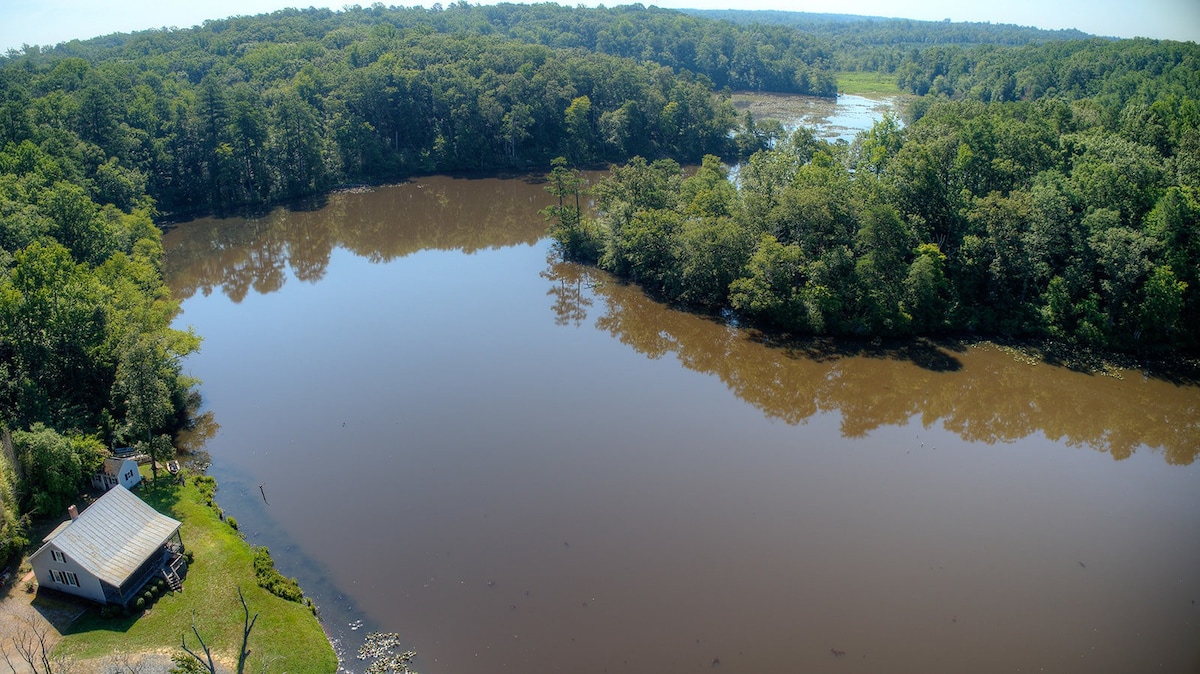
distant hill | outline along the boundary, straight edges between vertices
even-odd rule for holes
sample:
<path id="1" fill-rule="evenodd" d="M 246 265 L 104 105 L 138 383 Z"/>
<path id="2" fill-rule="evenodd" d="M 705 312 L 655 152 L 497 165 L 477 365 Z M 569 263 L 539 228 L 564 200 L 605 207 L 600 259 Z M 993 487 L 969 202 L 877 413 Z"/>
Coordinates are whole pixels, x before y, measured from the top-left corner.
<path id="1" fill-rule="evenodd" d="M 1075 29 L 1049 30 L 1011 24 L 970 22 L 928 21 L 884 17 L 764 10 L 700 10 L 686 9 L 679 11 L 696 16 L 727 21 L 742 25 L 755 23 L 787 26 L 850 46 L 886 45 L 890 46 L 905 45 L 994 45 L 1019 46 L 1066 40 L 1083 40 L 1094 36 Z"/>
<path id="2" fill-rule="evenodd" d="M 1033 48 L 1053 44 L 1100 39 L 1078 30 L 1049 30 L 1009 24 L 939 21 L 923 21 L 907 19 L 767 10 L 680 10 L 693 16 L 727 21 L 739 26 L 755 25 L 791 28 L 810 38 L 825 43 L 833 54 L 832 65 L 837 71 L 860 71 L 890 74 L 905 70 L 911 64 L 927 60 L 922 55 L 949 50 L 985 50 L 997 48 Z M 901 82 L 901 88 L 913 89 Z"/>

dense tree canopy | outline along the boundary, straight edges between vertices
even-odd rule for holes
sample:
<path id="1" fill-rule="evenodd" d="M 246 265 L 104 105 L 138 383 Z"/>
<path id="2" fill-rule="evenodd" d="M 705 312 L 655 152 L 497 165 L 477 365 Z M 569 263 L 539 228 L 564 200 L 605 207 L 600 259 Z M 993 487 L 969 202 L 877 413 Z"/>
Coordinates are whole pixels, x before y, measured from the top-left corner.
<path id="1" fill-rule="evenodd" d="M 740 189 L 733 190 L 718 159 L 710 156 L 693 176 L 684 178 L 677 164 L 636 161 L 617 169 L 594 189 L 597 216 L 561 220 L 552 231 L 567 257 L 590 260 L 666 300 L 705 310 L 733 309 L 740 317 L 794 334 L 895 335 L 964 332 L 1018 336 L 1050 336 L 1092 346 L 1142 351 L 1171 346 L 1195 347 L 1200 330 L 1200 185 L 1178 168 L 1179 144 L 1196 132 L 1192 121 L 1166 120 L 1180 132 L 1164 138 L 1165 154 L 1093 115 L 1088 101 L 1047 100 L 1035 103 L 940 102 L 930 107 L 915 124 L 902 129 L 889 117 L 849 146 L 824 143 L 802 129 L 776 148 L 756 154 L 741 168 Z"/>
<path id="2" fill-rule="evenodd" d="M 780 26 L 747 28 L 654 8 L 572 9 L 551 4 L 478 7 L 459 2 L 444 9 L 351 7 L 341 12 L 311 9 L 207 22 L 203 27 L 182 31 L 150 31 L 9 53 L 0 63 L 0 146 L 29 140 L 44 150 L 50 141 L 75 154 L 81 173 L 77 181 L 99 200 L 126 209 L 148 191 L 161 213 L 224 211 L 312 194 L 338 184 L 393 178 L 410 173 L 541 166 L 560 153 L 579 163 L 623 160 L 638 154 L 698 162 L 702 154 L 731 152 L 730 131 L 737 123 L 731 107 L 712 93 L 724 87 L 834 95 L 835 83 L 818 40 Z"/>

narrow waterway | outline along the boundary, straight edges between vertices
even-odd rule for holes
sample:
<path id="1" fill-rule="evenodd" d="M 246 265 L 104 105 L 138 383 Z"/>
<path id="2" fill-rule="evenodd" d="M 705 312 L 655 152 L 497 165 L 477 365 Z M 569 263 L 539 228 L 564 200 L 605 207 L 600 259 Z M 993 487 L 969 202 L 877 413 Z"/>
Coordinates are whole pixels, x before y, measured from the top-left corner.
<path id="1" fill-rule="evenodd" d="M 857 134 L 869 128 L 887 112 L 898 114 L 896 97 L 869 97 L 843 94 L 834 99 L 786 94 L 758 93 L 746 93 L 734 94 L 732 101 L 739 112 L 749 110 L 757 121 L 769 119 L 779 120 L 786 131 L 791 132 L 802 126 L 811 129 L 816 137 L 833 142 L 841 141 L 852 142 Z"/>
<path id="2" fill-rule="evenodd" d="M 553 261 L 538 211 L 550 200 L 536 179 L 431 179 L 334 195 L 311 211 L 278 210 L 260 220 L 201 220 L 167 234 L 167 281 L 184 303 L 180 322 L 204 335 L 203 350 L 189 361 L 217 425 L 206 443 L 225 509 L 319 600 L 328 628 L 351 654 L 366 629 L 396 631 L 418 652 L 415 668 L 427 673 L 672 671 L 1069 672 L 1195 671 L 1200 662 L 1200 388 L 1132 371 L 1102 377 L 1024 361 L 998 348 L 947 344 L 771 346 L 754 333 L 668 309 L 594 271 Z"/>

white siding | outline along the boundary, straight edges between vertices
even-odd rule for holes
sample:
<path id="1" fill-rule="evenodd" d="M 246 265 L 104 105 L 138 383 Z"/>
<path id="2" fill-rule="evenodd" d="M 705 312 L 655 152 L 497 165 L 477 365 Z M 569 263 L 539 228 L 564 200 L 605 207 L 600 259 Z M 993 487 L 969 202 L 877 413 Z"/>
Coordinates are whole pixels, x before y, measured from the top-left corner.
<path id="1" fill-rule="evenodd" d="M 45 588 L 49 588 L 87 598 L 100 603 L 105 603 L 104 593 L 99 580 L 80 565 L 69 555 L 65 555 L 65 561 L 55 561 L 52 552 L 61 552 L 51 543 L 40 550 L 31 557 L 30 561 L 39 585 Z M 58 572 L 70 572 L 77 576 L 79 585 L 75 586 L 56 581 L 51 576 L 50 570 Z"/>
<path id="2" fill-rule="evenodd" d="M 141 481 L 141 477 L 137 462 L 131 459 L 125 459 L 122 464 L 118 476 L 119 483 L 128 489 L 132 488 Z"/>

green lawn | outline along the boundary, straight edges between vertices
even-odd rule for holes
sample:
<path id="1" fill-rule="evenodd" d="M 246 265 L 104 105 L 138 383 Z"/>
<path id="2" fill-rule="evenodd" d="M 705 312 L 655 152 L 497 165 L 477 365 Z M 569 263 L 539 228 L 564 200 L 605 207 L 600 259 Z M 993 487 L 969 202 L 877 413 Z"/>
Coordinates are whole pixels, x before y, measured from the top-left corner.
<path id="1" fill-rule="evenodd" d="M 871 72 L 837 72 L 836 77 L 839 93 L 869 97 L 876 95 L 895 95 L 901 93 L 894 74 Z"/>
<path id="2" fill-rule="evenodd" d="M 153 507 L 183 523 L 181 534 L 185 547 L 195 554 L 181 593 L 166 593 L 144 614 L 134 617 L 103 619 L 94 608 L 73 623 L 54 653 L 82 659 L 101 657 L 117 652 L 180 651 L 180 636 L 187 632 L 189 647 L 198 650 L 198 644 L 191 632 L 192 616 L 213 653 L 228 667 L 234 667 L 240 645 L 244 613 L 236 592 L 240 585 L 251 611 L 260 615 L 249 640 L 252 653 L 245 671 L 262 672 L 264 663 L 270 663 L 266 671 L 332 673 L 337 669 L 337 659 L 316 618 L 307 606 L 281 599 L 256 586 L 250 546 L 206 504 L 204 496 L 192 482 L 180 487 L 163 474 L 156 484 L 146 480 L 136 492 Z"/>

